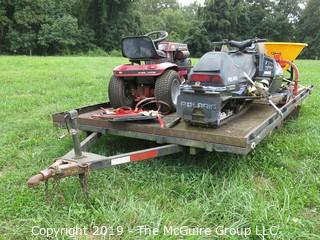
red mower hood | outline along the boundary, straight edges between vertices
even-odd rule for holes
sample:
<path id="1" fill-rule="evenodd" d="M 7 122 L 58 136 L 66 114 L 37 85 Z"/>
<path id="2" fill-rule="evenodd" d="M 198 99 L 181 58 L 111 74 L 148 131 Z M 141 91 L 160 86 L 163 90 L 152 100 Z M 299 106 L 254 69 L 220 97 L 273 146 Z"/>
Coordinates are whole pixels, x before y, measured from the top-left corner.
<path id="1" fill-rule="evenodd" d="M 126 64 L 118 66 L 113 70 L 114 75 L 118 77 L 125 77 L 144 76 L 157 76 L 161 75 L 164 71 L 170 68 L 177 68 L 177 65 L 172 63 L 166 62 L 165 63 L 153 64 L 138 65 Z"/>

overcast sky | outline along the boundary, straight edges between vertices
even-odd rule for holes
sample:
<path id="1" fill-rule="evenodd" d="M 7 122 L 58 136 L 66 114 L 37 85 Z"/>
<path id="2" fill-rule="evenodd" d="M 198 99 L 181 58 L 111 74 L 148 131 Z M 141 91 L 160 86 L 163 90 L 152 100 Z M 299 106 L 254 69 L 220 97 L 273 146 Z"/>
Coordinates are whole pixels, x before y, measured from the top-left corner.
<path id="1" fill-rule="evenodd" d="M 186 5 L 188 5 L 194 2 L 199 2 L 197 3 L 203 4 L 204 2 L 204 0 L 178 0 L 178 2 L 185 6 Z"/>

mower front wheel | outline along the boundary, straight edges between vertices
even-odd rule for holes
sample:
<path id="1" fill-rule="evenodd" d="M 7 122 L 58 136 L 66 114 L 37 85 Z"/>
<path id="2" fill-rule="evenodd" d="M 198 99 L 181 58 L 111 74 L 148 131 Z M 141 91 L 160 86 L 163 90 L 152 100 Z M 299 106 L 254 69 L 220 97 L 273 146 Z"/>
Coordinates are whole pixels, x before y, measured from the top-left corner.
<path id="1" fill-rule="evenodd" d="M 110 103 L 113 108 L 117 108 L 127 106 L 132 107 L 134 103 L 134 99 L 132 95 L 130 85 L 123 79 L 117 77 L 113 75 L 110 80 L 108 87 L 108 94 Z"/>
<path id="2" fill-rule="evenodd" d="M 163 74 L 156 79 L 155 88 L 155 95 L 156 99 L 163 101 L 169 104 L 172 112 L 176 110 L 177 99 L 179 94 L 180 94 L 180 80 L 178 72 L 174 70 L 166 70 Z"/>

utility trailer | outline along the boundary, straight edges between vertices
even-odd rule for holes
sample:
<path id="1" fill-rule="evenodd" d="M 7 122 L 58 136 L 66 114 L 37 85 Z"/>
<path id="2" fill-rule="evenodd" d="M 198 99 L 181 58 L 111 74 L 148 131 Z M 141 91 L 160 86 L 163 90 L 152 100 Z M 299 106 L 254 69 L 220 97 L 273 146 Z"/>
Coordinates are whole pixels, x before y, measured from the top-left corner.
<path id="1" fill-rule="evenodd" d="M 175 112 L 164 117 L 164 121 L 173 127 L 161 128 L 158 122 L 152 121 L 122 122 L 112 122 L 102 119 L 92 118 L 93 115 L 101 113 L 101 108 L 110 108 L 109 102 L 79 108 L 66 112 L 62 112 L 53 114 L 53 122 L 56 127 L 64 128 L 68 128 L 73 140 L 73 144 L 74 148 L 68 153 L 57 160 L 50 166 L 29 179 L 28 186 L 31 187 L 37 186 L 42 180 L 47 182 L 49 178 L 60 178 L 79 175 L 81 185 L 84 191 L 87 192 L 87 172 L 126 163 L 139 161 L 171 154 L 187 150 L 192 154 L 196 153 L 198 149 L 203 149 L 210 152 L 215 151 L 246 155 L 252 150 L 274 129 L 280 126 L 287 117 L 296 115 L 302 102 L 311 93 L 312 87 L 300 87 L 298 95 L 277 110 L 269 104 L 253 101 L 246 112 L 217 129 L 191 126 L 182 121 L 178 122 Z M 103 156 L 86 151 L 90 145 L 94 143 L 101 135 L 107 135 L 107 134 L 127 137 L 152 141 L 160 145 L 157 147 L 136 151 L 113 156 Z M 86 131 L 87 136 L 81 143 L 78 130 Z"/>

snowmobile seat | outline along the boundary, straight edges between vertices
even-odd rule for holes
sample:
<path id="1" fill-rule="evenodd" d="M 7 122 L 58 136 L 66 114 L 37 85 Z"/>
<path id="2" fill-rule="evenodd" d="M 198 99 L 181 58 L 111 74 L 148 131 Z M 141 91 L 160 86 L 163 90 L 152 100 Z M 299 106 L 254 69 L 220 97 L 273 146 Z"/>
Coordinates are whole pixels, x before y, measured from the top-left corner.
<path id="1" fill-rule="evenodd" d="M 251 39 L 247 39 L 249 40 L 239 41 L 230 40 L 229 43 L 230 46 L 238 48 L 240 50 L 242 50 L 246 48 L 251 46 L 252 45 L 252 41 Z"/>

